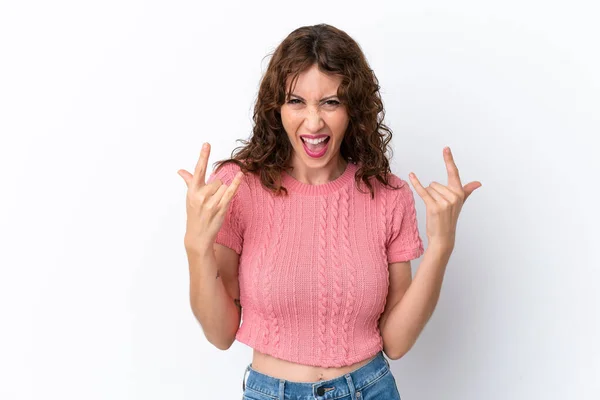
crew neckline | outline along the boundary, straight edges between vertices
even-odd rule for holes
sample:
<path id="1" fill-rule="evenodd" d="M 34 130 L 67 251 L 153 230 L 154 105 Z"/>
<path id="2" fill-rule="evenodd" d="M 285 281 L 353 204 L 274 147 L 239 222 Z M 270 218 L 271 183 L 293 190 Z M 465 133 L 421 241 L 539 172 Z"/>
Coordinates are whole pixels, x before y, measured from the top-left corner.
<path id="1" fill-rule="evenodd" d="M 340 176 L 333 180 L 325 183 L 316 185 L 304 183 L 299 181 L 285 171 L 282 171 L 282 184 L 288 191 L 305 195 L 321 195 L 328 194 L 340 189 L 350 182 L 354 180 L 355 172 L 357 169 L 357 165 L 348 160 L 345 170 Z"/>

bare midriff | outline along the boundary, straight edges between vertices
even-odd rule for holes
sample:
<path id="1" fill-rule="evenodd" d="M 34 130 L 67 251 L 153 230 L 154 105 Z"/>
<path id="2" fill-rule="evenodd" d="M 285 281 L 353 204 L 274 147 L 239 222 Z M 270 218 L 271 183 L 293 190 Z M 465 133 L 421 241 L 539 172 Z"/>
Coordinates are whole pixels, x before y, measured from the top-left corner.
<path id="1" fill-rule="evenodd" d="M 313 382 L 333 379 L 355 370 L 363 366 L 376 357 L 376 355 L 354 364 L 338 368 L 334 367 L 319 367 L 300 364 L 280 359 L 258 351 L 254 348 L 253 352 L 252 369 L 269 376 L 280 379 L 296 382 Z"/>

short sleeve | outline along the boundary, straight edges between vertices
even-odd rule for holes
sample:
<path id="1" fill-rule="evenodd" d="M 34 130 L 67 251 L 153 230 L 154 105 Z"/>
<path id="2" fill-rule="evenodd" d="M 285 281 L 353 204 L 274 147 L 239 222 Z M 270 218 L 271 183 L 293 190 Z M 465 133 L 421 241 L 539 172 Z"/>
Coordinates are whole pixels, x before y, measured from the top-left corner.
<path id="1" fill-rule="evenodd" d="M 244 230 L 245 226 L 244 217 L 244 212 L 246 189 L 245 177 L 239 187 L 231 201 L 222 225 L 216 237 L 215 242 L 225 246 L 234 250 L 237 254 L 241 254 L 243 246 Z M 207 184 L 213 182 L 217 177 L 226 185 L 230 185 L 236 174 L 241 168 L 233 163 L 226 163 L 215 171 L 213 171 L 206 182 Z"/>
<path id="2" fill-rule="evenodd" d="M 392 204 L 388 204 L 392 209 L 387 249 L 387 255 L 388 263 L 403 262 L 409 261 L 420 257 L 424 252 L 423 243 L 419 233 L 414 194 L 408 182 L 396 177 L 392 182 L 395 186 L 401 186 L 400 189 L 390 191 Z"/>

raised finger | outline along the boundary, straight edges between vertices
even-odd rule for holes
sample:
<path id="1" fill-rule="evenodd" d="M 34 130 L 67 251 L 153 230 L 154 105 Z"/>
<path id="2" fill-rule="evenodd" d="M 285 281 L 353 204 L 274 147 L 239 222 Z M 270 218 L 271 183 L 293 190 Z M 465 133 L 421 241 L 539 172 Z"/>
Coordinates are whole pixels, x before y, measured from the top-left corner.
<path id="1" fill-rule="evenodd" d="M 209 208 L 213 206 L 218 206 L 221 199 L 223 195 L 226 191 L 228 189 L 227 185 L 223 184 L 222 184 L 212 193 L 209 199 L 206 204 Z M 205 186 L 213 185 L 214 181 L 212 183 Z"/>
<path id="2" fill-rule="evenodd" d="M 420 182 L 414 173 L 409 173 L 409 177 L 414 188 L 417 193 L 423 200 L 426 204 L 435 202 L 435 200 L 427 191 L 421 184 Z"/>
<path id="3" fill-rule="evenodd" d="M 197 187 L 201 187 L 205 185 L 206 172 L 207 168 L 208 160 L 210 153 L 210 143 L 204 143 L 197 163 L 195 169 L 194 173 L 193 184 L 197 186 Z"/>
<path id="4" fill-rule="evenodd" d="M 462 186 L 460 178 L 458 169 L 456 165 L 451 151 L 449 147 L 444 148 L 444 158 L 448 174 L 448 185 L 458 189 L 462 189 Z"/>
<path id="5" fill-rule="evenodd" d="M 242 181 L 243 176 L 244 176 L 243 172 L 239 171 L 238 172 L 225 192 L 223 196 L 220 201 L 220 207 L 226 210 L 231 200 L 235 194 L 239 187 Z"/>
<path id="6" fill-rule="evenodd" d="M 209 183 L 204 185 L 203 190 L 204 190 L 206 195 L 210 196 L 214 196 L 215 194 L 221 186 L 225 186 L 221 179 L 217 178 L 216 178 Z M 217 201 L 218 203 L 218 198 Z"/>

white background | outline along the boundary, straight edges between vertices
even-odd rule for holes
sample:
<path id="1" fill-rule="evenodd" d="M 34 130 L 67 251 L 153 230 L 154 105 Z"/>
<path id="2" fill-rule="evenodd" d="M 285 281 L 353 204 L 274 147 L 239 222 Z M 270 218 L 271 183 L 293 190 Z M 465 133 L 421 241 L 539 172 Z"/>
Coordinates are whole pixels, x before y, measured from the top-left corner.
<path id="1" fill-rule="evenodd" d="M 250 136 L 252 106 L 271 51 L 296 27 L 325 22 L 344 30 L 360 44 L 381 83 L 387 123 L 394 131 L 392 171 L 406 180 L 413 170 L 425 186 L 434 180 L 447 184 L 441 148 L 452 147 L 464 183 L 479 179 L 483 184 L 466 202 L 459 220 L 456 247 L 449 264 L 437 309 L 414 348 L 403 358 L 391 363 L 403 399 L 600 399 L 600 332 L 598 178 L 600 65 L 598 11 L 591 1 L 423 1 L 415 2 L 241 1 L 207 4 L 197 1 L 12 1 L 0 2 L 0 268 L 0 399 L 240 399 L 243 370 L 251 360 L 251 348 L 237 342 L 225 353 L 208 344 L 190 310 L 187 260 L 183 245 L 186 187 L 177 169 L 193 170 L 203 141 L 213 145 L 210 163 L 228 157 L 239 139 Z M 425 241 L 425 204 L 416 197 L 420 231 Z"/>

